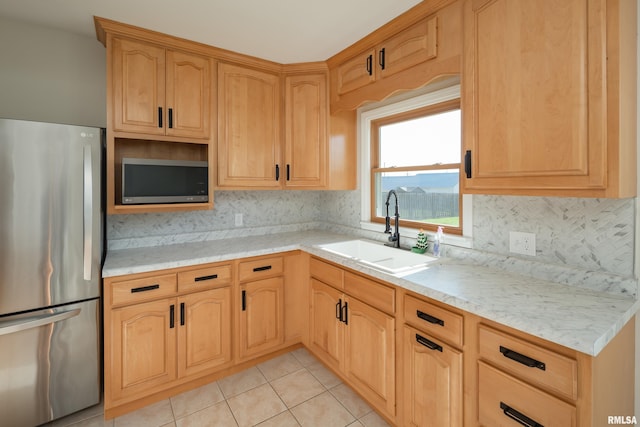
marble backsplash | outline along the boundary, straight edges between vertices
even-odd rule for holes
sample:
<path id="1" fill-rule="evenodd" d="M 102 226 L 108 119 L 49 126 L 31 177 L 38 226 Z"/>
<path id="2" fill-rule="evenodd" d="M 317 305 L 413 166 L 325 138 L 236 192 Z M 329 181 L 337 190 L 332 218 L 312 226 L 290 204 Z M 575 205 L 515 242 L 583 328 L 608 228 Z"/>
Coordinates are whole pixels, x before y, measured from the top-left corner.
<path id="1" fill-rule="evenodd" d="M 447 249 L 446 255 L 476 263 L 495 266 L 539 278 L 568 284 L 579 282 L 591 289 L 636 296 L 637 282 L 634 277 L 635 214 L 635 199 L 597 199 L 477 195 L 473 197 L 473 250 L 451 247 Z M 229 238 L 318 229 L 355 235 L 383 241 L 385 234 L 362 230 L 360 226 L 360 191 L 216 191 L 215 196 L 215 208 L 210 211 L 109 216 L 107 222 L 108 249 L 119 249 Z M 513 255 L 509 253 L 509 230 L 536 233 L 536 256 Z M 243 226 L 237 228 L 234 223 L 236 213 L 243 213 Z"/>

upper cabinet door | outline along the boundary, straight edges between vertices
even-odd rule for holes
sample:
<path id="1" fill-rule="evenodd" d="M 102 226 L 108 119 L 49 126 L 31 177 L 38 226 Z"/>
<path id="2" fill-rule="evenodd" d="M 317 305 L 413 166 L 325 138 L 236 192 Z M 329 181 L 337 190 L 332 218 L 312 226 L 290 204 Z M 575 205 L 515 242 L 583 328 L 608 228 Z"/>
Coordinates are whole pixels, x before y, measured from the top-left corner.
<path id="1" fill-rule="evenodd" d="M 337 82 L 338 94 L 343 94 L 367 85 L 375 81 L 377 65 L 373 62 L 376 60 L 376 49 L 371 49 L 339 65 L 337 71 Z"/>
<path id="2" fill-rule="evenodd" d="M 322 188 L 326 182 L 327 160 L 327 120 L 328 110 L 327 81 L 326 74 L 291 76 L 286 77 L 285 104 L 285 127 L 286 131 L 285 144 L 285 187 Z"/>
<path id="3" fill-rule="evenodd" d="M 470 193 L 604 196 L 610 184 L 607 173 L 618 173 L 618 160 L 608 157 L 616 154 L 619 141 L 613 138 L 607 141 L 607 95 L 607 2 L 603 0 L 542 0 L 534 2 L 526 0 L 468 0 L 465 5 L 464 20 L 464 54 L 463 77 L 464 144 L 471 176 L 464 180 L 464 191 Z"/>
<path id="4" fill-rule="evenodd" d="M 280 162 L 281 94 L 279 75 L 220 62 L 218 66 L 218 187 L 248 187 L 279 188 L 284 175 Z"/>
<path id="5" fill-rule="evenodd" d="M 210 70 L 210 62 L 208 58 L 168 50 L 166 54 L 167 65 L 166 70 L 166 98 L 167 118 L 166 135 L 202 138 L 209 138 L 210 132 L 211 75 Z"/>
<path id="6" fill-rule="evenodd" d="M 394 74 L 431 59 L 435 58 L 437 54 L 438 39 L 437 35 L 438 27 L 438 16 L 434 15 L 406 29 L 400 33 L 384 42 L 378 49 L 377 58 L 377 66 L 379 69 L 379 74 L 381 78 Z"/>
<path id="7" fill-rule="evenodd" d="M 113 63 L 113 104 L 114 130 L 118 131 L 139 132 L 155 135 L 164 135 L 163 119 L 165 98 L 165 50 L 154 46 L 125 39 L 114 38 L 112 55 Z"/>

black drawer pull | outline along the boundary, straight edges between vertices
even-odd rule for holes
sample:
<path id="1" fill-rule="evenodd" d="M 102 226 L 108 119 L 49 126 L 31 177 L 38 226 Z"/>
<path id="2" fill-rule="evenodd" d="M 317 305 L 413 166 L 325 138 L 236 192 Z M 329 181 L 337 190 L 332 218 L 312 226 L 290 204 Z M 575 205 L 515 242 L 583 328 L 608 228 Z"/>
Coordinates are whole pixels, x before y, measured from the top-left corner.
<path id="1" fill-rule="evenodd" d="M 341 321 L 342 321 L 342 301 L 340 298 L 338 302 L 336 305 L 336 318 Z"/>
<path id="2" fill-rule="evenodd" d="M 500 345 L 500 351 L 503 355 L 503 356 L 522 364 L 528 367 L 537 368 L 544 371 L 546 367 L 545 363 L 539 361 L 521 354 Z"/>
<path id="3" fill-rule="evenodd" d="M 174 109 L 170 108 L 168 110 L 168 126 L 169 128 L 173 128 L 173 110 Z"/>
<path id="4" fill-rule="evenodd" d="M 543 425 L 535 421 L 509 406 L 502 402 L 500 402 L 500 408 L 506 416 L 512 419 L 522 425 L 528 427 L 544 427 Z"/>
<path id="5" fill-rule="evenodd" d="M 344 305 L 341 310 L 341 321 L 348 325 L 348 302 L 345 302 Z"/>
<path id="6" fill-rule="evenodd" d="M 175 324 L 175 306 L 172 304 L 170 307 L 170 328 L 174 328 Z"/>
<path id="7" fill-rule="evenodd" d="M 241 297 L 242 311 L 246 311 L 246 290 L 242 290 Z"/>
<path id="8" fill-rule="evenodd" d="M 369 76 L 373 75 L 372 74 L 373 69 L 372 66 L 372 62 L 373 58 L 371 54 L 367 57 L 366 64 L 366 70 Z"/>
<path id="9" fill-rule="evenodd" d="M 419 310 L 417 310 L 417 316 L 421 319 L 433 324 L 437 324 L 443 326 L 444 326 L 444 321 L 435 317 L 432 316 Z"/>
<path id="10" fill-rule="evenodd" d="M 444 351 L 443 350 L 442 346 L 439 345 L 425 338 L 418 334 L 416 334 L 416 341 L 420 344 L 432 350 L 436 350 L 440 352 Z"/>
<path id="11" fill-rule="evenodd" d="M 257 267 L 253 269 L 253 272 L 257 272 L 264 271 L 272 269 L 272 266 L 270 265 L 266 265 L 268 266 Z"/>
<path id="12" fill-rule="evenodd" d="M 161 128 L 163 127 L 163 114 L 162 107 L 158 107 L 158 127 Z"/>
<path id="13" fill-rule="evenodd" d="M 159 289 L 160 285 L 159 284 L 156 284 L 152 285 L 134 288 L 131 289 L 131 293 L 136 293 L 154 290 L 157 289 Z"/>
<path id="14" fill-rule="evenodd" d="M 210 280 L 218 278 L 218 274 L 214 274 L 212 275 L 197 277 L 193 280 L 196 282 Z"/>
<path id="15" fill-rule="evenodd" d="M 185 325 L 185 304 L 183 301 L 180 305 L 180 325 L 183 326 Z"/>
<path id="16" fill-rule="evenodd" d="M 472 158 L 471 156 L 472 154 L 470 150 L 467 150 L 464 157 L 464 167 L 466 178 L 472 178 Z"/>

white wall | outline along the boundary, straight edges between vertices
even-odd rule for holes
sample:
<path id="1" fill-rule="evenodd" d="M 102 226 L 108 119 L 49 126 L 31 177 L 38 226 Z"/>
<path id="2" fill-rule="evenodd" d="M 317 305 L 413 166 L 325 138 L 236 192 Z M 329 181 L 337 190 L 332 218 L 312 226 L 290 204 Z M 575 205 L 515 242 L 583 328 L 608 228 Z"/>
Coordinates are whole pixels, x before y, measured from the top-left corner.
<path id="1" fill-rule="evenodd" d="M 8 20 L 0 16 L 0 117 L 101 127 L 106 127 L 106 49 L 94 38 L 77 35 L 66 32 Z"/>

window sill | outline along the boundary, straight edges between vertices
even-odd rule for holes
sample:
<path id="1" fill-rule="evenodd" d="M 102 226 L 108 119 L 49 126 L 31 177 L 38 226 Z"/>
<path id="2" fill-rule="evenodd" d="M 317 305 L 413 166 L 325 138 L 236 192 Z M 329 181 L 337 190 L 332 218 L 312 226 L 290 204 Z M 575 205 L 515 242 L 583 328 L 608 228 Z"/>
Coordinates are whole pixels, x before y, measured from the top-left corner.
<path id="1" fill-rule="evenodd" d="M 461 236 L 457 235 L 445 234 L 444 239 L 445 245 L 455 246 L 463 248 L 472 249 L 472 238 L 467 236 Z M 368 222 L 369 221 L 361 221 L 360 226 L 362 230 L 378 232 L 382 233 L 384 229 L 384 224 Z M 403 239 L 408 239 L 415 242 L 417 235 L 417 230 L 413 228 L 400 227 L 400 234 Z M 433 243 L 435 233 L 427 231 L 428 241 Z"/>

